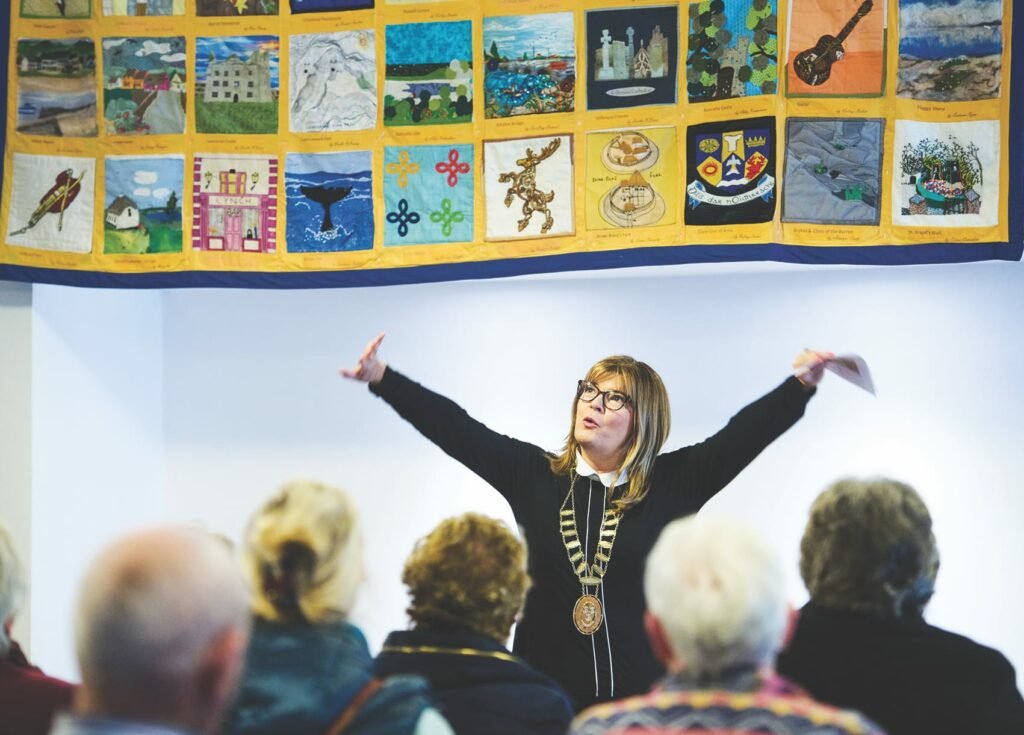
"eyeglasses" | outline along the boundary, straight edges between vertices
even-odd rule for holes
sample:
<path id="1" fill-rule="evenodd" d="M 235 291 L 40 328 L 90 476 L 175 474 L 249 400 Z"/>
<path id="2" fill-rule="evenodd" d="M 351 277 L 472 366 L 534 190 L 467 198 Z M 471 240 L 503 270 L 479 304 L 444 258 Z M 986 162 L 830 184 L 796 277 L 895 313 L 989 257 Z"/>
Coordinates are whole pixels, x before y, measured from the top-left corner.
<path id="1" fill-rule="evenodd" d="M 617 411 L 632 400 L 629 396 L 617 390 L 600 391 L 594 384 L 584 380 L 579 380 L 577 388 L 577 396 L 579 399 L 589 403 L 593 401 L 600 395 L 603 399 L 604 405 L 608 410 Z"/>

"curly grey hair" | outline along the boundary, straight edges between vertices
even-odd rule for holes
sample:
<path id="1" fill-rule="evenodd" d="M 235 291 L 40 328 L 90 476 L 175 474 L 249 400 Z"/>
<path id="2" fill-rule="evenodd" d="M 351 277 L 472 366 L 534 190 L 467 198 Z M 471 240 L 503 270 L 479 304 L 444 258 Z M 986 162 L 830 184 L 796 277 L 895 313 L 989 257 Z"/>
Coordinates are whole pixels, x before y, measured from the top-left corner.
<path id="1" fill-rule="evenodd" d="M 834 609 L 871 612 L 894 617 L 920 616 L 932 595 L 939 566 L 939 557 L 930 514 L 923 500 L 913 488 L 903 483 L 886 478 L 860 479 L 848 478 L 832 483 L 813 503 L 801 544 L 800 571 L 812 599 L 816 604 Z"/>

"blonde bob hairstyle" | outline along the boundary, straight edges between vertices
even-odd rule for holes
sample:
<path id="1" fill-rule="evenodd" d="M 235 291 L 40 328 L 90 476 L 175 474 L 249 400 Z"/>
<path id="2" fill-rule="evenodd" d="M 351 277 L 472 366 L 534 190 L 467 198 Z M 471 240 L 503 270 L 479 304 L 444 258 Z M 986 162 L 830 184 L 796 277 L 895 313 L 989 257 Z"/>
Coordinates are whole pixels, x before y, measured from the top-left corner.
<path id="1" fill-rule="evenodd" d="M 344 620 L 355 603 L 357 589 L 363 578 L 362 542 L 356 510 L 350 498 L 341 490 L 311 481 L 295 481 L 284 486 L 260 508 L 251 520 L 245 534 L 243 552 L 243 567 L 251 589 L 253 612 L 259 617 L 274 622 L 306 622 L 314 624 Z"/>
<path id="2" fill-rule="evenodd" d="M 629 398 L 632 419 L 622 463 L 617 474 L 628 473 L 628 489 L 623 496 L 614 500 L 613 504 L 622 511 L 643 500 L 647 492 L 656 458 L 669 434 L 671 422 L 669 401 L 666 389 L 658 373 L 647 364 L 628 356 L 618 355 L 604 358 L 591 367 L 584 380 L 595 384 L 607 379 L 618 378 L 621 382 L 623 391 Z M 557 474 L 569 475 L 574 469 L 580 446 L 575 437 L 575 426 L 580 401 L 577 395 L 572 404 L 570 427 L 563 450 L 551 458 L 551 469 Z"/>
<path id="3" fill-rule="evenodd" d="M 939 557 L 929 511 L 919 494 L 907 484 L 884 478 L 863 480 L 847 478 L 833 483 L 814 501 L 800 547 L 800 572 L 813 602 L 821 606 L 841 610 L 870 612 L 890 617 L 919 616 L 932 595 L 939 566 Z"/>
<path id="4" fill-rule="evenodd" d="M 523 605 L 530 580 L 526 570 L 527 560 L 526 547 L 502 521 L 473 513 L 467 513 L 443 521 L 429 534 L 417 542 L 404 567 L 402 579 L 409 589 L 411 604 L 407 611 L 417 628 L 439 630 L 466 628 L 502 643 L 508 638 L 511 626 Z"/>

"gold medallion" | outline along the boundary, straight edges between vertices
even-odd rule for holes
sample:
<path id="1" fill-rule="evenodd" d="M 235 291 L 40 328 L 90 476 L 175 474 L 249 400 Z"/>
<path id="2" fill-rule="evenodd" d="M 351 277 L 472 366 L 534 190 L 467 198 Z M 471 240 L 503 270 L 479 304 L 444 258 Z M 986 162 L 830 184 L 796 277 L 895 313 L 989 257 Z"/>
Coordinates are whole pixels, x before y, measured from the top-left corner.
<path id="1" fill-rule="evenodd" d="M 592 595 L 584 594 L 579 597 L 574 606 L 573 613 L 573 622 L 580 633 L 586 635 L 593 635 L 601 626 L 603 619 L 603 612 L 600 600 Z"/>

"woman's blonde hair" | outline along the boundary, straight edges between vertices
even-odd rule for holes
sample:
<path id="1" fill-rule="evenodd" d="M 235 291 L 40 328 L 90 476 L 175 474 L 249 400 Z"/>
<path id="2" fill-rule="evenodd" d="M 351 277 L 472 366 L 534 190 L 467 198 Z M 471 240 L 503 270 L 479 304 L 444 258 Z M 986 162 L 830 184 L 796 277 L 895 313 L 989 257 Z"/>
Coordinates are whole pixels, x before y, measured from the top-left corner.
<path id="1" fill-rule="evenodd" d="M 647 493 L 655 461 L 670 432 L 671 417 L 667 392 L 658 373 L 648 365 L 629 356 L 619 355 L 604 358 L 592 366 L 584 379 L 592 384 L 611 378 L 621 379 L 623 391 L 629 396 L 632 416 L 630 430 L 626 440 L 628 444 L 619 473 L 626 472 L 629 479 L 626 493 L 612 502 L 622 511 L 642 500 Z M 579 400 L 576 396 L 572 404 L 570 428 L 562 451 L 551 458 L 551 468 L 555 473 L 567 475 L 573 472 L 580 447 L 575 437 L 575 429 Z"/>
<path id="2" fill-rule="evenodd" d="M 311 481 L 296 481 L 283 486 L 252 518 L 245 533 L 243 553 L 244 569 L 251 588 L 253 612 L 259 617 L 276 622 L 297 622 L 321 623 L 345 619 L 354 605 L 358 586 L 362 580 L 362 542 L 355 506 L 342 490 Z"/>
<path id="3" fill-rule="evenodd" d="M 430 534 L 417 542 L 404 567 L 402 579 L 409 589 L 412 604 L 406 611 L 418 628 L 441 629 L 467 628 L 502 643 L 507 639 L 511 626 L 522 607 L 530 581 L 526 569 L 527 555 L 525 546 L 505 524 L 498 520 L 474 513 L 468 513 L 442 521 Z"/>
<path id="4" fill-rule="evenodd" d="M 895 617 L 920 615 L 933 593 L 939 565 L 939 557 L 929 511 L 919 494 L 908 485 L 884 477 L 868 480 L 842 479 L 829 486 L 813 503 L 800 548 L 800 571 L 811 598 L 816 604 L 833 609 L 870 612 Z"/>

